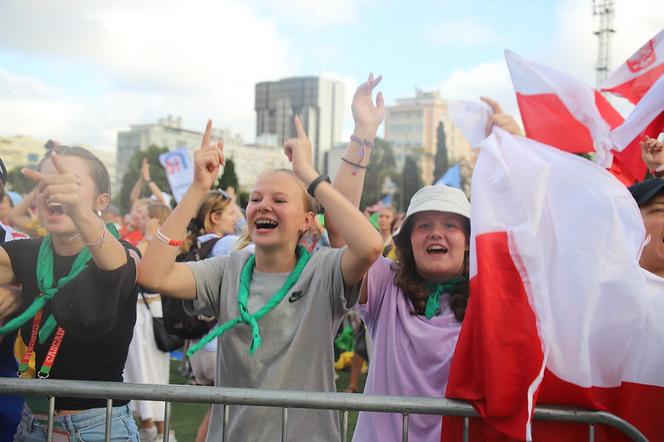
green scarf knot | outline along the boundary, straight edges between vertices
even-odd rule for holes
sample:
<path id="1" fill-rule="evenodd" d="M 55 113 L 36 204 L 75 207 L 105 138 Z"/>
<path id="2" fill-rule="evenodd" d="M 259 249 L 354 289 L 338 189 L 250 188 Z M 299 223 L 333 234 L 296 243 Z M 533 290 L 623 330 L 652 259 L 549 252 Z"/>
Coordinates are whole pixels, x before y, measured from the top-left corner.
<path id="1" fill-rule="evenodd" d="M 236 317 L 214 328 L 196 344 L 188 350 L 187 356 L 191 357 L 194 353 L 202 348 L 211 341 L 237 325 L 242 323 L 246 324 L 251 328 L 252 336 L 252 340 L 249 351 L 249 355 L 253 355 L 262 343 L 262 339 L 258 321 L 264 317 L 277 306 L 294 285 L 297 281 L 312 255 L 302 246 L 298 246 L 297 251 L 298 259 L 293 271 L 289 274 L 281 288 L 266 302 L 266 304 L 253 314 L 249 314 L 248 305 L 249 292 L 251 280 L 255 266 L 255 255 L 252 254 L 242 268 L 238 293 L 239 316 Z"/>
<path id="2" fill-rule="evenodd" d="M 432 283 L 426 283 L 430 291 L 430 294 L 427 299 L 425 310 L 425 315 L 428 320 L 440 314 L 440 299 L 441 295 L 456 287 L 457 284 L 466 280 L 466 278 L 462 276 L 457 276 L 446 282 L 434 284 Z"/>
<path id="3" fill-rule="evenodd" d="M 92 257 L 88 247 L 84 247 L 76 257 L 68 274 L 54 282 L 54 254 L 51 235 L 47 235 L 42 240 L 38 252 L 36 272 L 37 284 L 40 294 L 26 310 L 0 327 L 0 335 L 11 333 L 19 328 L 35 316 L 37 312 L 45 306 L 46 302 L 51 300 L 59 290 L 82 272 Z M 57 322 L 51 313 L 39 331 L 39 343 L 43 344 L 57 327 Z M 118 239 L 119 233 L 113 224 L 107 223 L 106 228 Z"/>

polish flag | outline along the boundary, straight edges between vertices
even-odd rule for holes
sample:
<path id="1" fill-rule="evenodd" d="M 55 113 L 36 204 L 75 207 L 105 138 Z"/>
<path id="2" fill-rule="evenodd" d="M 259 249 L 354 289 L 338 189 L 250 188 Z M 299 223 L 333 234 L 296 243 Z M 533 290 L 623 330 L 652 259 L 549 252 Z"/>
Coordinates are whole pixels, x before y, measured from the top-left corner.
<path id="1" fill-rule="evenodd" d="M 610 92 L 623 97 L 634 103 L 638 102 L 664 72 L 664 29 L 647 42 L 608 77 L 602 85 L 601 90 Z"/>
<path id="2" fill-rule="evenodd" d="M 645 229 L 638 207 L 627 190 L 603 168 L 589 161 L 523 137 L 516 137 L 496 128 L 480 145 L 480 153 L 472 179 L 471 264 L 471 295 L 451 367 L 446 397 L 470 401 L 484 419 L 471 419 L 470 441 L 525 440 L 548 441 L 587 440 L 587 425 L 531 422 L 535 404 L 554 404 L 608 411 L 628 420 L 651 440 L 662 440 L 664 408 L 664 280 L 640 268 L 638 261 L 645 239 Z M 459 441 L 458 418 L 445 418 L 442 441 Z M 595 429 L 596 440 L 623 440 L 616 431 L 598 424 Z M 662 236 L 650 240 L 663 241 Z"/>
<path id="3" fill-rule="evenodd" d="M 601 94 L 588 85 L 567 74 L 542 64 L 527 60 L 510 51 L 506 51 L 506 59 L 516 93 L 518 103 L 525 131 L 527 137 L 572 153 L 586 153 L 596 151 L 598 164 L 610 169 L 613 174 L 627 186 L 644 178 L 646 169 L 641 159 L 640 147 L 637 142 L 623 150 L 615 149 L 610 135 L 610 131 L 623 123 L 623 118 Z"/>
<path id="4" fill-rule="evenodd" d="M 614 146 L 618 149 L 624 148 L 629 145 L 635 140 L 640 141 L 645 134 L 654 137 L 664 130 L 664 76 L 661 76 L 651 87 L 635 107 L 625 121 L 611 132 L 611 136 Z"/>

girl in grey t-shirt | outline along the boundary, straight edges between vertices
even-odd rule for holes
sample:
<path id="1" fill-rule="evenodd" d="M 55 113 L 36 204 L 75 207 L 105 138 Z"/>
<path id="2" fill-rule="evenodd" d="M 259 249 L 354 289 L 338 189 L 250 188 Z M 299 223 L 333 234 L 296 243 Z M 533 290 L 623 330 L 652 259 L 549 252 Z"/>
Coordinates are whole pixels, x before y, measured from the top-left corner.
<path id="1" fill-rule="evenodd" d="M 357 301 L 357 286 L 364 274 L 381 253 L 383 240 L 367 219 L 325 180 L 313 167 L 311 144 L 298 117 L 294 118 L 297 137 L 285 142 L 284 151 L 292 163 L 292 171 L 281 170 L 264 173 L 254 186 L 246 211 L 248 233 L 255 246 L 255 254 L 245 250 L 222 257 L 187 264 L 174 263 L 181 237 L 196 208 L 198 201 L 214 182 L 224 161 L 223 144 L 211 142 L 212 124 L 208 122 L 201 147 L 195 154 L 194 179 L 188 191 L 148 247 L 139 269 L 139 280 L 142 285 L 165 295 L 191 300 L 191 308 L 198 313 L 217 316 L 219 325 L 210 336 L 219 336 L 216 385 L 234 387 L 295 390 L 334 391 L 333 366 L 333 339 L 345 310 Z M 233 406 L 228 427 L 230 440 L 278 440 L 281 436 L 280 409 Z M 289 440 L 326 441 L 340 440 L 336 412 L 313 410 L 290 410 L 288 422 Z M 372 77 L 355 92 L 353 111 L 356 122 L 355 142 L 371 144 L 383 114 L 382 98 L 374 105 L 371 98 L 372 89 L 380 80 Z M 307 191 L 325 208 L 327 220 L 349 246 L 345 248 L 321 250 L 312 255 L 297 245 L 301 236 L 314 223 L 315 205 Z M 221 407 L 214 407 L 207 440 L 219 440 L 223 430 Z M 365 167 L 360 157 L 358 171 Z"/>

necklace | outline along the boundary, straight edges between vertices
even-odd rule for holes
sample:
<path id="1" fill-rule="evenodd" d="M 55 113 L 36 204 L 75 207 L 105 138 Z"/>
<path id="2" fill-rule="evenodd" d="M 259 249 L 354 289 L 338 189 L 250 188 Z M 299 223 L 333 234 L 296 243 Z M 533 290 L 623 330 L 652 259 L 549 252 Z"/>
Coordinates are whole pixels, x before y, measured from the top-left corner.
<path id="1" fill-rule="evenodd" d="M 188 350 L 187 355 L 190 356 L 203 347 L 209 342 L 239 324 L 243 323 L 251 326 L 252 338 L 249 353 L 252 356 L 262 343 L 258 321 L 264 317 L 278 305 L 294 285 L 297 281 L 309 260 L 311 256 L 304 246 L 298 246 L 297 251 L 298 259 L 293 270 L 288 276 L 280 289 L 268 300 L 264 306 L 251 315 L 248 310 L 248 302 L 251 280 L 255 266 L 255 255 L 252 254 L 244 265 L 240 275 L 240 283 L 238 291 L 238 306 L 240 315 L 214 328 L 195 345 Z"/>

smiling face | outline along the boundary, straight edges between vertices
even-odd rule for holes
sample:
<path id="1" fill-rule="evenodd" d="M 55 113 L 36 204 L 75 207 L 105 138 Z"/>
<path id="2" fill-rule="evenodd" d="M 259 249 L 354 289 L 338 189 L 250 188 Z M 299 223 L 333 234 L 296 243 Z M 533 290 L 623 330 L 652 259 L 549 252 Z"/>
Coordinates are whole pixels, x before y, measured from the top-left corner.
<path id="1" fill-rule="evenodd" d="M 101 200 L 103 199 L 102 195 L 98 195 L 94 180 L 91 176 L 88 164 L 86 160 L 75 156 L 68 156 L 60 156 L 61 162 L 75 175 L 77 182 L 79 196 L 82 204 L 92 210 L 102 209 L 106 206 Z M 70 235 L 76 232 L 76 228 L 71 218 L 64 213 L 62 206 L 58 205 L 47 205 L 45 193 L 38 192 L 36 200 L 37 212 L 40 223 L 49 233 L 56 235 Z M 40 172 L 45 175 L 50 175 L 58 173 L 52 161 L 49 158 L 42 163 Z"/>
<path id="2" fill-rule="evenodd" d="M 306 195 L 305 191 L 294 176 L 286 172 L 274 171 L 264 175 L 259 179 L 250 195 L 250 199 L 246 209 L 248 233 L 258 249 L 263 248 L 288 248 L 294 250 L 301 233 L 309 229 L 313 221 L 314 213 L 305 207 Z"/>
<path id="3" fill-rule="evenodd" d="M 650 241 L 644 248 L 640 260 L 641 267 L 653 273 L 664 276 L 664 193 L 661 193 L 655 197 L 646 205 L 640 207 L 646 230 L 646 234 L 650 237 Z"/>
<path id="4" fill-rule="evenodd" d="M 410 240 L 417 271 L 424 279 L 433 282 L 441 282 L 458 275 L 462 274 L 463 270 L 465 253 L 469 248 L 467 229 L 468 222 L 463 216 L 447 212 L 425 211 L 413 215 L 412 226 Z"/>

